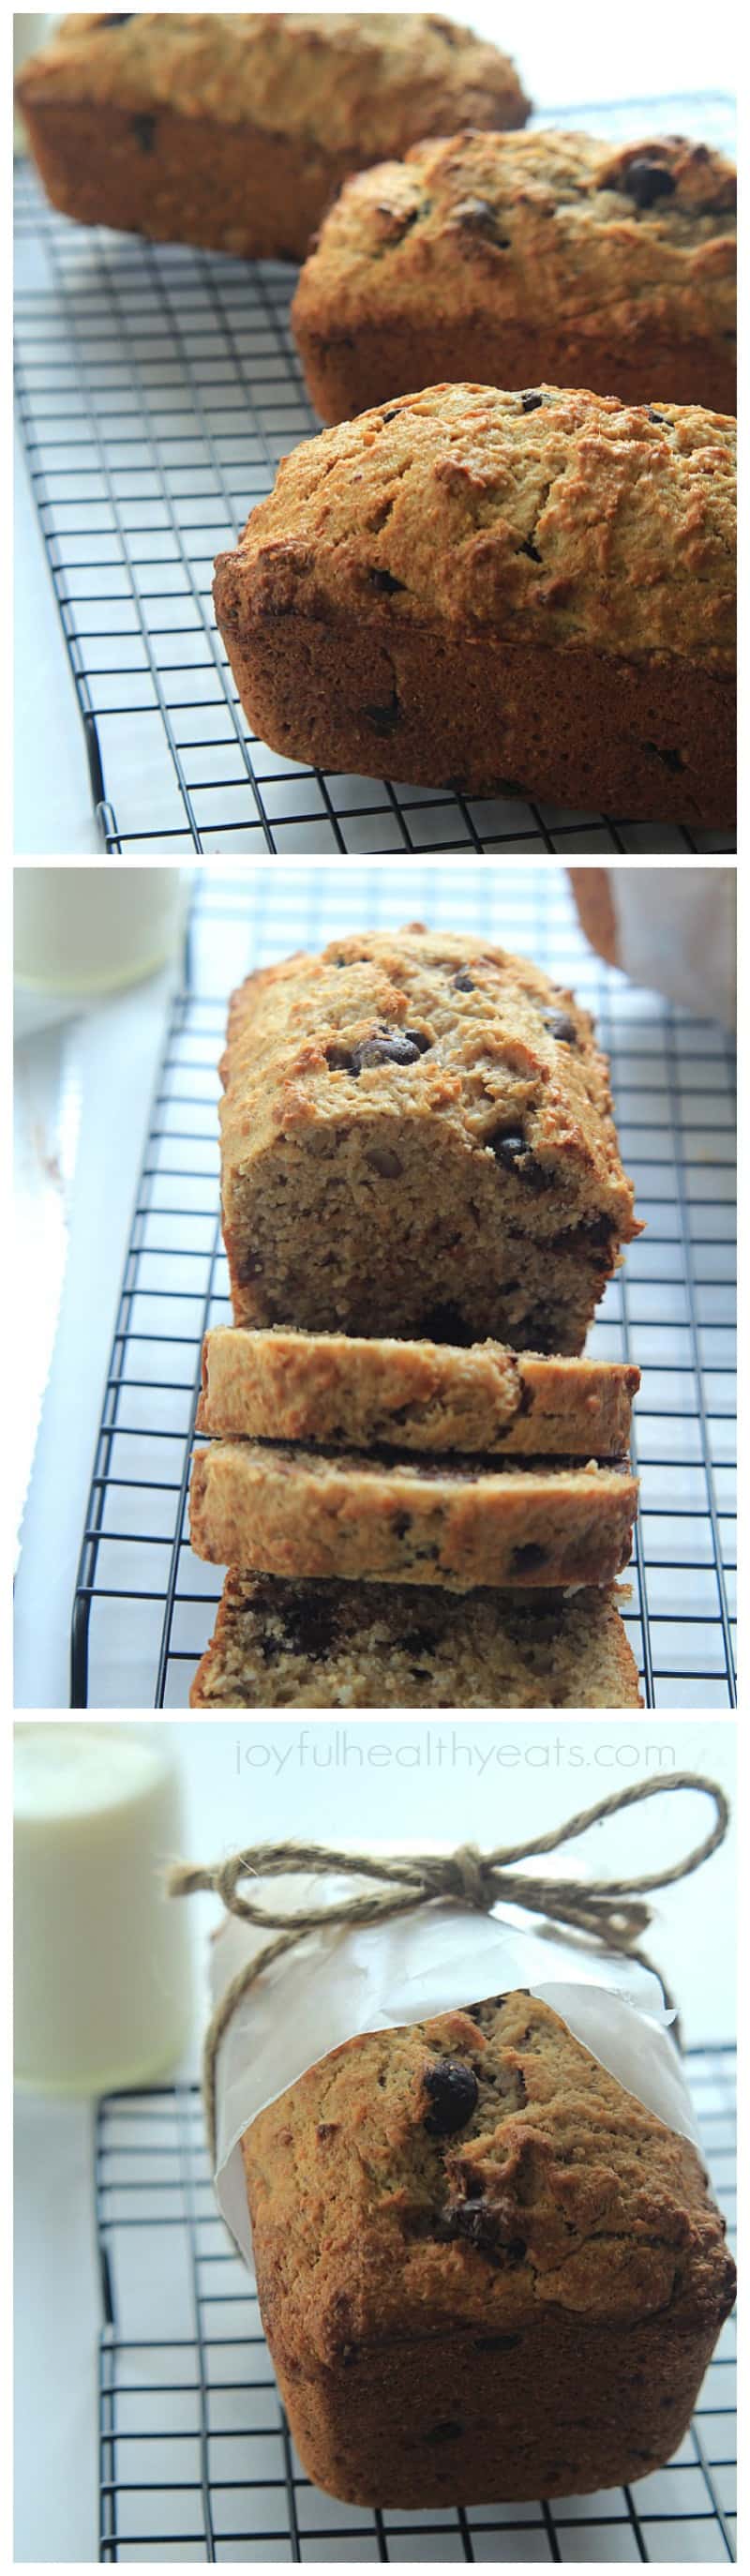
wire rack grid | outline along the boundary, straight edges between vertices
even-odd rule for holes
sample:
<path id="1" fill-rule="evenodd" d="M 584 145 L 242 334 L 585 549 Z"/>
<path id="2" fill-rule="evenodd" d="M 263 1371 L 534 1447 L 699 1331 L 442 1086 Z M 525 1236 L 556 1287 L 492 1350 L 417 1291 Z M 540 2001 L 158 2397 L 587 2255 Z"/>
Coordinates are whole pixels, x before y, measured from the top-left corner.
<path id="1" fill-rule="evenodd" d="M 733 2320 L 724 2328 L 700 2395 L 691 2428 L 670 2465 L 627 2488 L 547 2503 L 412 2513 L 343 2506 L 310 2485 L 296 2455 L 274 2381 L 254 2286 L 216 2211 L 197 2090 L 179 2088 L 109 2097 L 99 2107 L 96 2148 L 97 2212 L 104 2319 L 100 2343 L 99 2443 L 101 2512 L 100 2558 L 106 2563 L 150 2561 L 303 2561 L 725 2562 L 734 2558 L 736 2439 Z M 732 2242 L 735 2212 L 734 2051 L 709 2047 L 688 2051 L 687 2068 L 710 2178 Z"/>
<path id="2" fill-rule="evenodd" d="M 222 1577 L 190 1553 L 186 1505 L 203 1331 L 232 1317 L 218 1220 L 217 1065 L 223 1042 L 228 990 L 243 974 L 298 947 L 315 949 L 333 937 L 420 918 L 434 928 L 477 934 L 532 956 L 593 1008 L 610 1061 L 622 1152 L 646 1227 L 605 1294 L 587 1346 L 599 1358 L 636 1361 L 643 1373 L 633 1441 L 642 1492 L 626 1617 L 648 1707 L 723 1708 L 734 1705 L 735 1480 L 735 1177 L 732 1055 L 723 1032 L 634 989 L 592 955 L 579 930 L 564 871 L 495 869 L 479 863 L 458 873 L 444 867 L 362 869 L 242 867 L 200 879 L 193 904 L 187 979 L 171 1013 L 136 1202 L 104 1399 L 73 1614 L 71 1705 L 183 1707 L 213 1623 Z"/>
<path id="3" fill-rule="evenodd" d="M 301 854 L 430 851 L 722 851 L 733 846 L 724 836 L 568 813 L 518 798 L 466 800 L 451 793 L 313 771 L 272 752 L 249 734 L 213 619 L 210 591 L 214 556 L 234 544 L 252 506 L 271 488 L 280 456 L 319 427 L 307 397 L 288 321 L 296 271 L 284 264 L 250 263 L 73 224 L 52 212 L 28 161 L 16 164 L 16 377 L 18 414 L 34 496 L 85 733 L 93 802 L 103 846 L 110 854 Z M 546 110 L 536 124 L 585 124 L 615 140 L 634 132 L 687 130 L 732 151 L 733 102 L 709 95 Z"/>

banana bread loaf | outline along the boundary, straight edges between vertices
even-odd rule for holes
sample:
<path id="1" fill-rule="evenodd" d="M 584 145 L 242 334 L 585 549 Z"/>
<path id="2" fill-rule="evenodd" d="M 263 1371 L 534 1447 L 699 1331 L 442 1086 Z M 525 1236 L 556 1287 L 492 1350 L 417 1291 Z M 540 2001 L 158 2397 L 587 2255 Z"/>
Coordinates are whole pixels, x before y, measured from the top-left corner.
<path id="1" fill-rule="evenodd" d="M 301 445 L 282 462 L 273 492 L 254 509 L 236 549 L 216 559 L 215 613 L 245 714 L 260 739 L 298 762 L 480 795 L 510 789 L 581 810 L 730 830 L 735 807 L 735 423 L 710 412 L 671 404 L 628 409 L 616 400 L 542 384 L 534 392 L 508 393 L 486 385 L 442 384 L 368 412 Z"/>
<path id="2" fill-rule="evenodd" d="M 475 132 L 416 144 L 403 162 L 384 163 L 350 180 L 329 213 L 299 281 L 291 315 L 311 397 L 324 421 L 338 422 L 398 395 L 449 380 L 490 382 L 507 388 L 532 387 L 540 380 L 588 388 L 628 403 L 698 404 L 723 414 L 736 412 L 736 171 L 718 154 L 681 138 L 649 139 L 615 147 L 585 134 L 545 131 L 509 137 Z"/>
<path id="3" fill-rule="evenodd" d="M 696 2149 L 653 2117 L 578 2041 L 548 2004 L 516 1991 L 413 2026 L 356 2036 L 313 2067 L 255 2119 L 241 2141 L 262 2315 L 295 2443 L 310 2478 L 348 2503 L 409 2509 L 568 2496 L 642 2478 L 668 2461 L 682 2439 L 716 2338 L 733 2302 L 734 2270 Z"/>
<path id="4" fill-rule="evenodd" d="M 643 1707 L 636 1666 L 614 1593 L 604 1588 L 582 1588 L 568 1595 L 476 1589 L 464 1597 L 427 1587 L 345 1582 L 288 1581 L 233 1571 L 227 1575 L 213 1637 L 202 1659 L 189 1696 L 192 1708 L 262 1708 L 637 1709 Z"/>
<path id="5" fill-rule="evenodd" d="M 197 1554 L 217 1563 L 282 1575 L 444 1585 L 453 1591 L 488 1585 L 546 1586 L 607 1583 L 624 1570 L 630 1556 L 638 1487 L 626 1461 L 608 1463 L 441 1457 L 401 1458 L 395 1453 L 329 1452 L 267 1441 L 226 1440 L 195 1453 L 190 1492 L 191 1545 Z"/>
<path id="6" fill-rule="evenodd" d="M 541 1359 L 490 1341 L 463 1349 L 426 1341 L 368 1339 L 338 1334 L 308 1334 L 282 1328 L 254 1331 L 235 1326 L 212 1329 L 204 1338 L 201 1393 L 196 1418 L 198 1430 L 209 1434 L 303 1441 L 364 1449 L 391 1441 L 405 1449 L 578 1455 L 597 1458 L 620 1455 L 629 1448 L 632 1400 L 641 1379 L 634 1366 L 575 1359 Z"/>
<path id="7" fill-rule="evenodd" d="M 310 235 L 347 174 L 387 154 L 399 154 L 422 135 L 454 129 L 462 121 L 491 126 L 523 124 L 529 108 L 511 63 L 500 51 L 444 17 L 412 13 L 209 12 L 69 15 L 45 50 L 25 65 L 16 87 L 35 159 L 52 203 L 73 218 L 247 256 L 304 258 Z"/>
<path id="8" fill-rule="evenodd" d="M 222 1215 L 236 1322 L 380 1336 L 383 1331 L 455 1343 L 493 1336 L 523 1351 L 579 1353 L 599 1295 L 617 1263 L 619 1246 L 640 1231 L 618 1154 L 605 1061 L 596 1049 L 590 1017 L 538 969 L 476 939 L 427 932 L 414 924 L 409 930 L 336 940 L 318 957 L 301 954 L 250 977 L 233 998 L 222 1075 Z"/>

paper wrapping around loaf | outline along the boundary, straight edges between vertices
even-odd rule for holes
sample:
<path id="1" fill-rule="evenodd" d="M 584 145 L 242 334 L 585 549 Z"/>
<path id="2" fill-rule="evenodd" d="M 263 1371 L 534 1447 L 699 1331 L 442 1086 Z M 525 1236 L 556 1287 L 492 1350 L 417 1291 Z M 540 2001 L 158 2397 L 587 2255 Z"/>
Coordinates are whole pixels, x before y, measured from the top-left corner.
<path id="1" fill-rule="evenodd" d="M 553 1929 L 540 1934 L 519 1926 L 507 1909 L 488 1917 L 453 1904 L 435 1905 L 378 1926 L 318 1930 L 264 1973 L 234 2012 L 218 2055 L 216 2187 L 220 2208 L 246 2260 L 253 2262 L 240 2139 L 252 2120 L 311 2067 L 357 2034 L 405 2026 L 512 1988 L 525 1987 L 551 2004 L 586 2048 L 635 2096 L 678 2134 L 695 2142 L 698 2132 L 657 1977 L 623 1957 L 585 1956 Z M 267 1900 L 276 1912 L 320 1907 L 371 1891 L 371 1881 L 302 1877 L 276 1878 Z M 211 1953 L 211 1992 L 216 2003 L 240 1965 L 263 1946 L 270 1934 L 234 1919 L 224 1921 Z"/>
<path id="2" fill-rule="evenodd" d="M 564 1981 L 581 1973 L 581 1948 L 555 1937 L 528 1936 L 468 1908 L 434 1907 L 382 1930 L 315 1935 L 333 1947 L 309 1966 L 290 1954 L 279 1986 L 270 1975 L 264 2029 L 278 2056 L 277 2027 L 289 2021 L 304 2058 L 321 2044 L 332 1984 L 344 2009 L 327 2023 L 334 2042 L 250 2120 L 238 2143 L 253 2231 L 261 2314 L 295 2446 L 310 2478 L 348 2504 L 414 2509 L 568 2495 L 620 2484 L 664 2464 L 683 2438 L 706 2364 L 733 2297 L 734 2271 L 686 2122 L 676 2058 L 650 1976 L 639 1970 L 638 2006 L 618 1992 Z M 260 2092 L 271 2071 L 252 1996 L 237 2072 Z M 631 1964 L 586 1959 L 585 1975 L 630 1985 Z M 222 2204 L 243 2241 L 239 2177 Z M 326 1888 L 314 1880 L 307 1900 L 319 1905 Z M 659 2100 L 656 2114 L 637 2095 Z"/>

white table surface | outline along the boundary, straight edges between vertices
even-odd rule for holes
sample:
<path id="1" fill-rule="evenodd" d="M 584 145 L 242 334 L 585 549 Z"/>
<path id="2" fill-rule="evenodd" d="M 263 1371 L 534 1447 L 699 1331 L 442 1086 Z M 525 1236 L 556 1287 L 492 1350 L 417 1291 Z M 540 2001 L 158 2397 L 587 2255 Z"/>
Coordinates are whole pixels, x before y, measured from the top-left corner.
<path id="1" fill-rule="evenodd" d="M 478 1730 L 469 1720 L 412 1724 L 371 1719 L 301 1724 L 281 1720 L 173 1721 L 169 1731 L 182 1756 L 185 1799 L 185 1857 L 207 1863 L 238 1844 L 299 1834 L 356 1847 L 379 1838 L 499 1841 L 541 1831 L 633 1779 L 678 1768 L 705 1771 L 733 1792 L 736 1736 L 730 1721 L 667 1721 L 649 1716 L 639 1737 L 620 1720 L 488 1721 Z M 96 2342 L 100 2319 L 92 2195 L 90 2107 L 23 2097 L 18 2103 L 16 2138 L 16 2560 L 91 2563 L 96 2557 Z M 679 1994 L 686 2042 L 722 2041 L 734 2034 L 734 1836 L 695 1879 L 661 1895 L 650 1950 Z M 612 1876 L 674 1860 L 705 1831 L 710 1811 L 701 1799 L 649 1800 L 572 1848 L 569 1865 Z M 218 1914 L 213 1898 L 191 1900 L 200 1986 L 206 1933 Z"/>
<path id="2" fill-rule="evenodd" d="M 68 1078 L 81 1085 L 81 1119 L 72 1194 L 72 1219 L 53 1363 L 47 1389 L 23 1524 L 21 1560 L 16 1582 L 16 1707 L 57 1708 L 69 1705 L 68 1650 L 70 1614 L 105 1377 L 149 1109 L 164 1032 L 167 998 L 175 977 L 169 969 L 59 1028 L 59 1063 L 49 1062 L 49 1120 L 53 1120 L 65 1052 Z M 40 1051 L 36 1040 L 24 1039 L 21 1050 L 38 1063 Z M 125 1080 L 115 1075 L 116 1066 L 128 1068 Z"/>
<path id="3" fill-rule="evenodd" d="M 14 450 L 15 660 L 15 810 L 14 851 L 20 856 L 44 857 L 49 852 L 86 856 L 102 850 L 93 812 L 82 724 L 21 443 L 16 435 Z M 39 757 L 40 711 L 44 709 L 45 759 Z"/>

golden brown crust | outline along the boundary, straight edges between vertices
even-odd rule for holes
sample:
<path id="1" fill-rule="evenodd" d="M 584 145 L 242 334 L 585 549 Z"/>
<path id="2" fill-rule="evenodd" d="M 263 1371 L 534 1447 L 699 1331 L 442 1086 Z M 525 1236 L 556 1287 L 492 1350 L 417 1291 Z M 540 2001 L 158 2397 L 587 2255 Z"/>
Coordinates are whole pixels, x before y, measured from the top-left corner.
<path id="1" fill-rule="evenodd" d="M 523 396 L 488 386 L 450 383 L 407 396 L 302 443 L 281 463 L 273 492 L 254 509 L 234 555 L 219 557 L 218 612 L 225 619 L 231 576 L 247 622 L 291 614 L 370 628 L 374 645 L 401 630 L 424 629 L 562 649 L 584 646 L 639 663 L 661 656 L 694 659 L 718 674 L 735 669 L 735 421 L 692 408 L 664 403 L 658 416 L 588 392 L 541 385 L 537 409 L 523 410 Z"/>
<path id="2" fill-rule="evenodd" d="M 619 149 L 585 134 L 544 132 L 514 136 L 472 132 L 416 145 L 402 162 L 386 162 L 351 179 L 325 219 L 297 286 L 292 318 L 311 396 L 325 421 L 343 420 L 383 400 L 448 378 L 533 387 L 539 377 L 638 402 L 697 402 L 729 414 L 736 410 L 736 172 L 722 156 L 681 138 L 646 138 Z"/>
<path id="3" fill-rule="evenodd" d="M 463 93 L 478 123 L 502 121 L 503 108 L 522 117 L 529 110 L 510 62 L 498 49 L 445 17 L 422 13 L 192 12 L 134 13 L 119 18 L 85 13 L 69 14 L 53 42 L 24 66 L 18 86 L 21 100 L 115 103 L 134 110 L 167 105 L 190 119 L 207 115 L 229 124 L 246 121 L 275 133 L 298 133 L 330 151 L 372 156 L 385 129 L 405 148 L 421 118 L 423 133 L 435 132 Z"/>
<path id="4" fill-rule="evenodd" d="M 408 2028 L 356 2037 L 314 2067 L 252 2123 L 242 2142 L 262 2313 L 295 2436 L 311 2476 L 340 2495 L 369 2503 L 493 2500 L 582 2491 L 639 2475 L 668 2456 L 685 2429 L 700 2377 L 733 2295 L 733 2270 L 696 2151 L 647 2112 L 583 2047 L 547 2004 L 520 1991 Z M 411 2403 L 405 2408 L 401 2353 L 411 2374 Z"/>
<path id="5" fill-rule="evenodd" d="M 400 398 L 299 446 L 280 466 L 273 492 L 254 509 L 236 548 L 216 559 L 215 612 L 245 714 L 260 738 L 285 755 L 321 767 L 451 788 L 472 796 L 512 790 L 579 809 L 730 830 L 735 804 L 735 422 L 715 414 L 663 402 L 657 411 L 543 384 L 533 399 L 491 386 L 449 383 Z"/>
<path id="6" fill-rule="evenodd" d="M 414 14 L 190 12 L 70 15 L 49 45 L 22 69 L 17 90 L 35 154 L 52 201 L 79 220 L 123 225 L 156 237 L 198 241 L 249 255 L 303 256 L 312 230 L 345 177 L 364 162 L 407 148 L 419 135 L 468 119 L 480 125 L 522 124 L 529 109 L 512 66 L 498 50 L 442 18 Z"/>
<path id="7" fill-rule="evenodd" d="M 620 1455 L 629 1448 L 631 1408 L 641 1375 L 633 1366 L 584 1360 L 540 1359 L 489 1341 L 459 1349 L 433 1343 L 304 1333 L 279 1327 L 255 1332 L 235 1326 L 212 1329 L 204 1338 L 201 1394 L 195 1424 L 200 1433 L 366 1447 L 390 1442 L 405 1449 L 580 1455 L 599 1458 Z"/>
<path id="8" fill-rule="evenodd" d="M 491 1335 L 521 1349 L 567 1354 L 580 1351 L 595 1303 L 616 1262 L 619 1244 L 637 1232 L 632 1189 L 619 1162 L 605 1059 L 596 1051 L 590 1017 L 536 968 L 495 946 L 412 928 L 334 942 L 317 958 L 299 955 L 250 978 L 231 1001 L 222 1108 L 222 1213 L 236 1322 L 381 1335 L 386 1319 L 390 1332 L 456 1341 Z"/>
<path id="9" fill-rule="evenodd" d="M 283 1580 L 234 1571 L 227 1574 L 214 1632 L 191 1687 L 190 1705 L 195 1708 L 311 1707 L 315 1708 L 642 1709 L 636 1663 L 616 1604 L 623 1592 L 584 1588 L 567 1595 L 479 1589 L 464 1598 L 425 1587 Z"/>
<path id="10" fill-rule="evenodd" d="M 299 1445 L 227 1439 L 195 1453 L 190 1494 L 191 1544 L 197 1554 L 213 1562 L 282 1575 L 438 1585 L 460 1591 L 483 1585 L 539 1586 L 608 1583 L 629 1563 L 638 1487 L 625 1462 L 614 1464 L 439 1458 L 401 1459 L 391 1450 L 376 1456 L 306 1449 Z"/>

